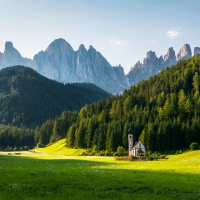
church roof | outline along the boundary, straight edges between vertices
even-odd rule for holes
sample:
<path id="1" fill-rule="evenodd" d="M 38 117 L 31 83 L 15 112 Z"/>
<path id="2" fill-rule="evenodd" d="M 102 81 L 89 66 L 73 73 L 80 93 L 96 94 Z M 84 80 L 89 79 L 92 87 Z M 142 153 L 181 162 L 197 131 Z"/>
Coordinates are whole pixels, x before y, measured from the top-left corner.
<path id="1" fill-rule="evenodd" d="M 141 141 L 137 141 L 133 147 L 132 149 L 133 149 L 138 145 L 136 144 L 141 143 L 144 147 L 146 149 L 144 145 Z"/>

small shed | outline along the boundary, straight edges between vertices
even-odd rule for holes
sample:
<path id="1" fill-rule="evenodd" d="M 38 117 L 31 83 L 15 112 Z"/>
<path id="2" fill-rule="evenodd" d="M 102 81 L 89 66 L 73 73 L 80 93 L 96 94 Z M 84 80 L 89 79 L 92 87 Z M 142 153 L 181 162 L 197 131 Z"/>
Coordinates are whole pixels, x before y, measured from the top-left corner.
<path id="1" fill-rule="evenodd" d="M 136 157 L 137 157 L 141 156 L 146 157 L 146 149 L 144 145 L 143 145 L 141 141 L 138 141 L 133 147 L 131 151 L 133 152 L 131 154 Z"/>

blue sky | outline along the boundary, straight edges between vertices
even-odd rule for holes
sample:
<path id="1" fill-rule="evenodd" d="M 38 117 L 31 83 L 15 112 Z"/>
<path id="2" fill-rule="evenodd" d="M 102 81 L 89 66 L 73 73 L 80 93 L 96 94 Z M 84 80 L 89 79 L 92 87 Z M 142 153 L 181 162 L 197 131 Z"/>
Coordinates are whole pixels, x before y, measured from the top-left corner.
<path id="1" fill-rule="evenodd" d="M 168 1 L 160 0 L 0 0 L 1 4 L 0 9 L 0 52 L 4 52 L 5 41 L 12 41 L 16 49 L 20 52 L 23 57 L 33 58 L 33 56 L 41 50 L 45 50 L 52 41 L 58 38 L 63 38 L 72 46 L 74 50 L 77 50 L 80 44 L 84 44 L 87 50 L 90 44 L 105 57 L 112 66 L 121 64 L 125 71 L 127 73 L 134 64 L 140 59 L 141 63 L 149 50 L 155 51 L 157 56 L 165 55 L 169 47 L 173 47 L 177 54 L 182 45 L 186 43 L 190 44 L 193 53 L 194 46 L 200 47 L 200 14 L 199 10 L 200 6 L 200 0 L 166 0 Z"/>

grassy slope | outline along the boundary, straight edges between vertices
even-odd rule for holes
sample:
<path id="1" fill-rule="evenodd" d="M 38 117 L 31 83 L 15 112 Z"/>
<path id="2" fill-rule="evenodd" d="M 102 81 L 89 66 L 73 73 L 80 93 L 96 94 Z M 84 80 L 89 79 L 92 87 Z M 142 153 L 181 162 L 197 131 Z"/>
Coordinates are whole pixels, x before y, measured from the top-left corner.
<path id="1" fill-rule="evenodd" d="M 82 149 L 69 149 L 65 147 L 66 141 L 66 139 L 62 139 L 57 142 L 49 146 L 44 148 L 40 148 L 35 150 L 36 152 L 40 152 L 48 154 L 60 154 L 73 156 L 80 155 L 86 150 Z"/>
<path id="2" fill-rule="evenodd" d="M 105 199 L 154 199 L 200 199 L 200 151 L 195 151 L 177 155 L 169 156 L 169 159 L 157 161 L 143 162 L 133 162 L 117 161 L 112 157 L 92 157 L 70 156 L 51 154 L 40 154 L 0 156 L 0 174 L 2 174 L 0 181 L 0 200 L 9 199 L 60 199 L 82 199 Z"/>

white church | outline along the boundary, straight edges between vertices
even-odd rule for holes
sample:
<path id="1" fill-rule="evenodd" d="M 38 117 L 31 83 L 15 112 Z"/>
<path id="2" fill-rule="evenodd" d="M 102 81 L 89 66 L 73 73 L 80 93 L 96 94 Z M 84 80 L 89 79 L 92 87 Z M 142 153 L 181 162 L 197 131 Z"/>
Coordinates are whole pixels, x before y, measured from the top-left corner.
<path id="1" fill-rule="evenodd" d="M 132 128 L 129 128 L 128 133 L 128 150 L 129 156 L 139 157 L 140 156 L 146 157 L 146 149 L 144 145 L 143 145 L 141 141 L 139 141 L 134 144 L 133 141 L 133 133 Z"/>

